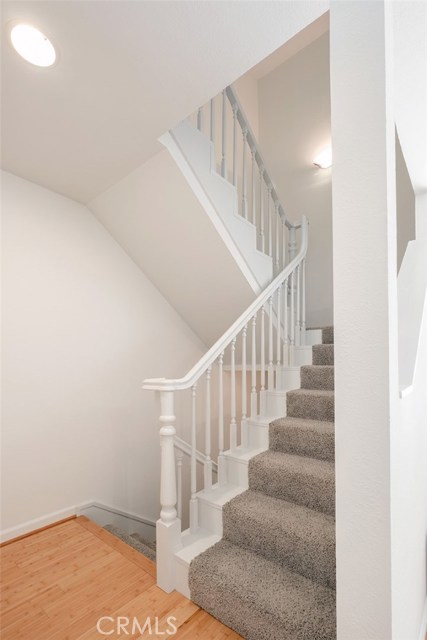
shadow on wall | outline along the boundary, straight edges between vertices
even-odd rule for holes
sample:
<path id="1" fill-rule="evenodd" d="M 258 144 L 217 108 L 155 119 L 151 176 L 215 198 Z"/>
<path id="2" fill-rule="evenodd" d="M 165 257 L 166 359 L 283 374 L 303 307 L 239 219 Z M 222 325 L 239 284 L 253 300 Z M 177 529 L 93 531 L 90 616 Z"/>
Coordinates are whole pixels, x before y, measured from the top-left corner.
<path id="1" fill-rule="evenodd" d="M 396 165 L 396 222 L 397 244 L 397 271 L 399 272 L 400 268 L 407 246 L 408 242 L 415 239 L 415 196 L 401 147 L 397 131 L 396 130 L 395 137 Z"/>

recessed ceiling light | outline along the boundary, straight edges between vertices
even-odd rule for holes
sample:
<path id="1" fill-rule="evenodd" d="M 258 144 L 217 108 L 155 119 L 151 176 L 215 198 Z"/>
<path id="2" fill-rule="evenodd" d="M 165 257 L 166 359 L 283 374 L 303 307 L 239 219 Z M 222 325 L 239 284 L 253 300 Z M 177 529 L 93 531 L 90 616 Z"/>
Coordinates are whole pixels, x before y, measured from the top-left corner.
<path id="1" fill-rule="evenodd" d="M 10 37 L 12 45 L 19 55 L 32 64 L 41 67 L 47 67 L 53 65 L 57 58 L 55 49 L 49 39 L 40 31 L 36 28 L 28 24 L 19 23 L 15 23 L 10 30 Z"/>
<path id="2" fill-rule="evenodd" d="M 318 167 L 324 169 L 329 168 L 332 164 L 332 150 L 331 146 L 328 146 L 318 154 L 318 156 L 314 159 L 313 164 Z"/>

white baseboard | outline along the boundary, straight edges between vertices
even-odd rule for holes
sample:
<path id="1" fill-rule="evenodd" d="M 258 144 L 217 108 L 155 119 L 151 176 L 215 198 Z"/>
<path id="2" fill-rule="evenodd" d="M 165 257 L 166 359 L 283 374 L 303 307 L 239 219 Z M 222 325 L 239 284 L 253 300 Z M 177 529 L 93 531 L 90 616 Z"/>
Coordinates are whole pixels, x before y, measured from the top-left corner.
<path id="1" fill-rule="evenodd" d="M 23 523 L 13 527 L 0 531 L 0 542 L 5 542 L 32 532 L 74 515 L 85 515 L 92 520 L 101 526 L 108 524 L 112 524 L 122 529 L 128 533 L 139 533 L 150 539 L 155 538 L 155 521 L 120 509 L 99 503 L 95 501 L 91 501 L 77 505 L 71 506 Z"/>
<path id="2" fill-rule="evenodd" d="M 50 525 L 56 522 L 76 514 L 78 507 L 76 506 L 73 506 L 48 514 L 32 520 L 27 521 L 19 525 L 0 531 L 0 542 L 4 542 L 9 540 L 26 534 L 36 530 Z"/>
<path id="3" fill-rule="evenodd" d="M 129 534 L 138 533 L 149 539 L 155 539 L 156 521 L 147 518 L 118 508 L 102 504 L 95 501 L 92 501 L 79 506 L 77 515 L 84 515 L 86 516 L 101 526 L 108 524 L 114 525 Z"/>
<path id="4" fill-rule="evenodd" d="M 420 630 L 419 636 L 419 640 L 425 640 L 427 636 L 427 599 L 426 599 L 423 610 L 423 612 Z"/>

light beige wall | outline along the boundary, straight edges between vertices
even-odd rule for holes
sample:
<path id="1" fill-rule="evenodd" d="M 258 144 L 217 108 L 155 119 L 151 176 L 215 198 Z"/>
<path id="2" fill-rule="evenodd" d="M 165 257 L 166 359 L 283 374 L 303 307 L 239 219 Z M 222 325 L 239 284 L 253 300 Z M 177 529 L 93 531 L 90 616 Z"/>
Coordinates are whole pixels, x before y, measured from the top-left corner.
<path id="1" fill-rule="evenodd" d="M 158 412 L 153 393 L 141 389 L 145 377 L 182 376 L 204 352 L 204 347 L 188 326 L 86 207 L 11 174 L 2 173 L 3 324 L 2 329 L 2 529 L 6 529 L 86 501 L 93 500 L 153 519 L 159 516 L 159 459 Z"/>
<path id="2" fill-rule="evenodd" d="M 326 33 L 259 81 L 259 136 L 261 148 L 285 209 L 290 219 L 297 222 L 302 214 L 307 215 L 310 223 L 307 265 L 307 324 L 313 326 L 333 323 L 332 272 L 332 250 L 331 171 L 318 169 L 313 166 L 313 157 L 330 142 L 329 34 Z"/>

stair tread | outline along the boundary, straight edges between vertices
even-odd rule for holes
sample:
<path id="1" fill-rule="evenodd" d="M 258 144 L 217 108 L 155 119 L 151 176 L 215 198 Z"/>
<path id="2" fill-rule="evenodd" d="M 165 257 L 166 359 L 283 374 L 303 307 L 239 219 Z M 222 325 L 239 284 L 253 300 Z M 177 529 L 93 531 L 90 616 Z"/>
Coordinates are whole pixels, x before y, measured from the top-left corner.
<path id="1" fill-rule="evenodd" d="M 255 462 L 259 463 L 261 461 L 270 466 L 288 469 L 301 473 L 307 473 L 314 476 L 324 476 L 335 479 L 335 467 L 333 462 L 326 461 L 308 457 L 300 456 L 278 451 L 267 450 L 254 458 L 250 461 L 250 465 Z"/>
<path id="2" fill-rule="evenodd" d="M 287 566 L 292 570 L 331 588 L 335 588 L 335 521 L 334 517 L 285 500 L 266 495 L 258 491 L 248 490 L 225 505 L 223 512 L 224 526 L 224 538 L 244 548 L 249 548 L 253 551 Z"/>
<path id="3" fill-rule="evenodd" d="M 334 462 L 296 455 L 278 451 L 268 450 L 249 461 L 249 489 L 260 491 L 268 495 L 293 502 L 331 515 L 335 513 L 335 473 Z"/>
<path id="4" fill-rule="evenodd" d="M 189 579 L 192 599 L 200 606 L 249 640 L 295 640 L 312 638 L 318 640 L 330 640 L 335 637 L 335 592 L 306 578 L 255 553 L 225 540 L 222 540 L 192 562 Z"/>
<path id="5" fill-rule="evenodd" d="M 298 396 L 305 395 L 314 396 L 327 397 L 334 398 L 334 390 L 314 389 L 307 389 L 303 388 L 301 389 L 292 390 L 287 392 L 287 396 L 291 395 Z"/>
<path id="6" fill-rule="evenodd" d="M 279 451 L 295 455 L 299 455 L 324 460 L 333 461 L 335 450 L 335 430 L 333 422 L 324 421 L 294 417 L 284 417 L 272 422 L 269 428 L 269 440 L 270 450 Z"/>
<path id="7" fill-rule="evenodd" d="M 334 434 L 334 422 L 326 421 L 287 416 L 275 420 L 270 423 L 270 427 L 276 426 L 281 427 L 298 428 L 304 430 L 311 431 L 315 430 L 323 433 Z"/>

